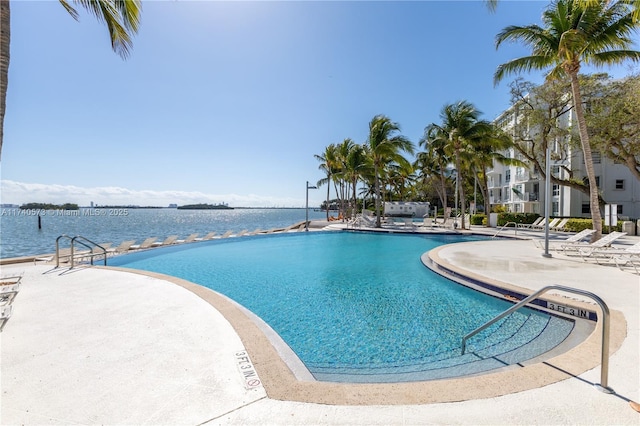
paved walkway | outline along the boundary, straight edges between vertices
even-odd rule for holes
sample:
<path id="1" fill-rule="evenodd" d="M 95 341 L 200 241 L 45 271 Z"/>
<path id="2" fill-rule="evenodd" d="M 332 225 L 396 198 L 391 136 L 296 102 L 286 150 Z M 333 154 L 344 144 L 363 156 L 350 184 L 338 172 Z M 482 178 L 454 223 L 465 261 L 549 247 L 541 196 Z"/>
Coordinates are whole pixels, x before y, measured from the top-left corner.
<path id="1" fill-rule="evenodd" d="M 249 366 L 243 356 L 244 343 L 227 319 L 232 316 L 222 304 L 216 309 L 199 286 L 181 286 L 157 277 L 100 268 L 54 271 L 48 266 L 27 264 L 2 266 L 1 276 L 24 273 L 22 290 L 14 301 L 14 312 L 1 335 L 1 381 L 0 424 L 183 424 L 188 425 L 211 424 L 307 425 L 328 424 L 510 424 L 640 424 L 640 414 L 630 408 L 629 400 L 640 401 L 640 316 L 640 276 L 614 268 L 561 257 L 544 258 L 531 241 L 489 241 L 449 245 L 432 255 L 438 263 L 469 275 L 533 290 L 553 283 L 586 289 L 600 295 L 613 311 L 623 313 L 627 329 L 614 331 L 625 338 L 610 359 L 609 385 L 617 394 L 600 393 L 591 385 L 600 379 L 600 368 L 593 368 L 578 376 L 542 387 L 505 395 L 450 403 L 377 405 L 329 405 L 281 400 L 267 396 L 267 382 L 278 378 L 260 376 L 266 385 L 248 389 L 239 366 Z M 488 377 L 483 387 L 507 386 Z M 582 355 L 576 351 L 576 364 Z"/>

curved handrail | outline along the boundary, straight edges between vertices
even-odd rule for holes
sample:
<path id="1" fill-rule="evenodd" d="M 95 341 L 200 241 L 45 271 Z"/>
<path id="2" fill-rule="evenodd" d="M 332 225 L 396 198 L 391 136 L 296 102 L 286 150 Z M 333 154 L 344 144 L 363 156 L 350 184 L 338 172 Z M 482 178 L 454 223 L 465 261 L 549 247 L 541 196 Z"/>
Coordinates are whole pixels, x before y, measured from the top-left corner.
<path id="1" fill-rule="evenodd" d="M 515 233 L 514 235 L 517 235 L 517 223 L 515 222 L 506 222 L 491 238 L 493 239 L 503 230 L 511 224 L 513 224 L 514 225 Z"/>
<path id="2" fill-rule="evenodd" d="M 602 325 L 601 371 L 601 383 L 595 385 L 598 389 L 606 393 L 613 393 L 614 391 L 608 387 L 609 342 L 609 320 L 610 312 L 608 307 L 604 301 L 598 296 L 593 293 L 586 291 L 569 287 L 557 285 L 550 285 L 542 288 L 519 302 L 483 325 L 477 328 L 463 337 L 461 343 L 462 355 L 466 350 L 466 342 L 469 338 L 482 331 L 496 322 L 519 309 L 540 295 L 550 290 L 558 290 L 581 295 L 591 298 L 598 303 L 603 312 Z"/>
<path id="3" fill-rule="evenodd" d="M 65 234 L 61 235 L 56 238 L 56 250 L 55 254 L 56 260 L 56 268 L 60 267 L 59 266 L 60 255 L 59 254 L 59 240 L 62 238 L 67 238 L 70 240 L 72 240 L 73 239 L 69 236 Z M 71 255 L 73 258 L 73 247 L 71 250 Z"/>
<path id="4" fill-rule="evenodd" d="M 74 243 L 76 242 L 88 248 L 93 252 L 93 247 L 97 247 L 102 250 L 102 254 L 104 258 L 104 266 L 108 265 L 107 264 L 107 253 L 106 249 L 99 244 L 92 241 L 85 237 L 79 235 L 71 238 L 71 268 L 75 267 L 74 266 Z M 94 256 L 92 252 L 90 255 L 91 261 L 92 266 L 93 264 L 93 260 Z M 91 244 L 92 246 L 88 245 L 87 243 Z"/>

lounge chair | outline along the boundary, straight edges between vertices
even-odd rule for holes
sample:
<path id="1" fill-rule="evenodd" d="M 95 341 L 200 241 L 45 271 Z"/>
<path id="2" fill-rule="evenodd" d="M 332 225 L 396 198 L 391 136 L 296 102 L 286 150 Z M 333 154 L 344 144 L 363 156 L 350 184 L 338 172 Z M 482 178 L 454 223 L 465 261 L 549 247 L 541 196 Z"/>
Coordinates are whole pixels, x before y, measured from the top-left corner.
<path id="1" fill-rule="evenodd" d="M 421 226 L 420 227 L 433 229 L 433 219 L 430 217 L 425 217 L 424 219 L 423 217 L 423 222 Z"/>
<path id="2" fill-rule="evenodd" d="M 20 289 L 22 276 L 13 276 L 9 277 L 5 277 L 0 279 L 0 306 L 10 305 L 14 299 L 17 295 Z"/>
<path id="3" fill-rule="evenodd" d="M 212 239 L 216 236 L 216 232 L 214 231 L 212 232 L 210 232 L 203 237 L 199 237 L 194 240 L 198 241 L 206 241 Z"/>
<path id="4" fill-rule="evenodd" d="M 53 253 L 52 255 L 46 256 L 34 257 L 34 266 L 38 262 L 50 263 L 54 261 L 58 258 L 59 262 L 65 263 L 70 262 L 71 258 L 71 248 L 63 248 L 58 250 L 58 253 Z M 73 254 L 76 255 L 76 253 Z"/>
<path id="5" fill-rule="evenodd" d="M 611 246 L 612 243 L 616 240 L 627 234 L 626 232 L 619 232 L 615 231 L 610 233 L 606 235 L 594 242 L 581 244 L 582 243 L 565 244 L 561 245 L 561 250 L 566 254 L 574 254 L 572 253 L 567 253 L 567 251 L 576 253 L 573 255 L 579 255 L 583 257 L 591 254 L 595 250 L 600 249 Z"/>
<path id="6" fill-rule="evenodd" d="M 530 229 L 535 226 L 539 225 L 544 219 L 544 216 L 539 216 L 534 222 L 529 224 L 521 223 L 516 224 L 516 228 L 520 229 L 521 228 L 526 229 Z"/>
<path id="7" fill-rule="evenodd" d="M 136 246 L 135 244 L 130 246 L 130 250 L 137 250 L 144 249 L 152 247 L 153 243 L 157 241 L 157 237 L 152 237 L 142 241 L 144 242 Z"/>
<path id="8" fill-rule="evenodd" d="M 585 244 L 581 241 L 596 232 L 592 229 L 585 229 L 563 240 L 557 241 L 559 240 L 551 240 L 549 245 L 555 245 L 556 249 L 560 249 L 561 245 L 573 244 L 574 243 Z M 536 239 L 538 240 L 533 240 L 535 245 L 542 248 L 545 240 L 541 239 Z M 560 244 L 560 246 L 557 245 Z"/>
<path id="9" fill-rule="evenodd" d="M 108 255 L 124 253 L 130 250 L 130 248 L 134 245 L 135 241 L 136 240 L 126 240 L 128 241 L 123 241 L 120 245 L 114 248 L 110 248 L 106 250 Z"/>
<path id="10" fill-rule="evenodd" d="M 622 248 L 612 248 L 594 249 L 587 253 L 582 253 L 583 260 L 595 260 L 597 264 L 615 263 L 621 270 L 623 266 L 631 265 L 638 273 L 638 266 L 640 266 L 640 242 L 636 243 L 636 244 Z"/>
<path id="11" fill-rule="evenodd" d="M 415 226 L 412 218 L 403 218 L 403 224 L 405 228 L 410 228 L 411 230 L 415 230 Z"/>
<path id="12" fill-rule="evenodd" d="M 549 229 L 551 229 L 558 224 L 561 220 L 560 218 L 553 218 L 555 219 L 550 219 L 548 223 Z M 542 222 L 537 225 L 531 227 L 532 230 L 544 230 L 546 225 L 544 221 L 544 219 Z"/>
<path id="13" fill-rule="evenodd" d="M 222 235 L 218 238 L 220 238 L 222 239 L 230 237 L 233 233 L 233 231 L 232 230 L 228 230 L 230 231 L 227 231 Z"/>
<path id="14" fill-rule="evenodd" d="M 9 305 L 0 306 L 0 332 L 2 331 L 6 323 L 11 316 L 13 307 L 11 304 L 7 304 Z"/>
<path id="15" fill-rule="evenodd" d="M 612 259 L 618 267 L 619 269 L 623 270 L 623 266 L 632 265 L 636 273 L 640 273 L 639 269 L 640 267 L 640 250 L 636 251 L 622 254 L 616 254 L 612 256 Z M 637 246 L 638 244 L 634 245 Z"/>
<path id="16" fill-rule="evenodd" d="M 230 235 L 233 237 L 238 237 L 243 236 L 249 232 L 247 231 L 249 230 L 245 229 L 243 230 L 242 230 L 236 234 L 234 235 Z"/>
<path id="17" fill-rule="evenodd" d="M 564 218 L 554 226 L 550 226 L 550 230 L 557 231 L 564 231 L 564 229 L 569 220 L 569 218 Z"/>
<path id="18" fill-rule="evenodd" d="M 154 247 L 170 245 L 175 244 L 177 240 L 178 236 L 176 235 L 172 235 L 168 237 L 163 241 L 161 242 L 155 242 L 151 245 Z"/>
<path id="19" fill-rule="evenodd" d="M 196 241 L 196 239 L 199 234 L 198 233 L 194 233 L 190 235 L 184 240 L 177 240 L 177 243 L 190 243 Z"/>

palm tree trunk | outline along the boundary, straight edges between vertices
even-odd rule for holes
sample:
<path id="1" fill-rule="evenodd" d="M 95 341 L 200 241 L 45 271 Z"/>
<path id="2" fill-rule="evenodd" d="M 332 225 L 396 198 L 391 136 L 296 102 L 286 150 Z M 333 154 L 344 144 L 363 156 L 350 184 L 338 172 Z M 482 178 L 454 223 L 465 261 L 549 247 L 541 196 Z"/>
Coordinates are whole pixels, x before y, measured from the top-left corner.
<path id="1" fill-rule="evenodd" d="M 329 174 L 327 174 L 327 187 L 326 206 L 326 220 L 329 221 L 329 214 L 330 196 L 330 191 L 331 179 L 331 175 Z"/>
<path id="2" fill-rule="evenodd" d="M 601 237 L 602 233 L 602 218 L 600 210 L 598 190 L 595 173 L 593 165 L 592 154 L 581 97 L 577 70 L 574 72 L 570 72 L 572 92 L 573 96 L 575 111 L 578 123 L 579 132 L 584 158 L 585 167 L 589 183 L 590 204 L 590 208 L 593 225 L 593 229 L 596 231 L 593 235 L 591 241 L 595 241 Z"/>
<path id="3" fill-rule="evenodd" d="M 376 227 L 381 229 L 381 218 L 379 213 L 380 207 L 380 180 L 378 174 L 378 166 L 374 163 L 375 186 L 375 200 L 376 222 Z"/>
<path id="4" fill-rule="evenodd" d="M 10 4 L 9 0 L 0 0 L 0 159 L 2 150 L 4 121 L 6 106 L 6 98 L 8 83 L 8 71 L 10 59 Z"/>

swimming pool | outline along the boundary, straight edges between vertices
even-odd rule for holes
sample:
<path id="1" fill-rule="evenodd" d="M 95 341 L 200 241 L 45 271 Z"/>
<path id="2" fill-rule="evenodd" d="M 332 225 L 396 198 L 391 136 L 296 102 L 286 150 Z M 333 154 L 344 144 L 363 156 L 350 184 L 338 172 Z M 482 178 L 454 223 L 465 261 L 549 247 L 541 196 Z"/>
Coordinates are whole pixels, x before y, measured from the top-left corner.
<path id="1" fill-rule="evenodd" d="M 573 327 L 573 322 L 528 309 L 518 311 L 472 339 L 464 356 L 459 353 L 462 336 L 508 308 L 508 302 L 472 290 L 431 272 L 419 260 L 423 253 L 443 244 L 481 239 L 473 236 L 380 234 L 360 232 L 314 232 L 225 239 L 157 249 L 125 255 L 110 260 L 110 265 L 163 273 L 188 280 L 222 293 L 252 311 L 278 333 L 316 379 L 343 382 L 390 382 L 424 380 L 478 373 L 533 358 L 551 349 L 564 340 Z"/>

